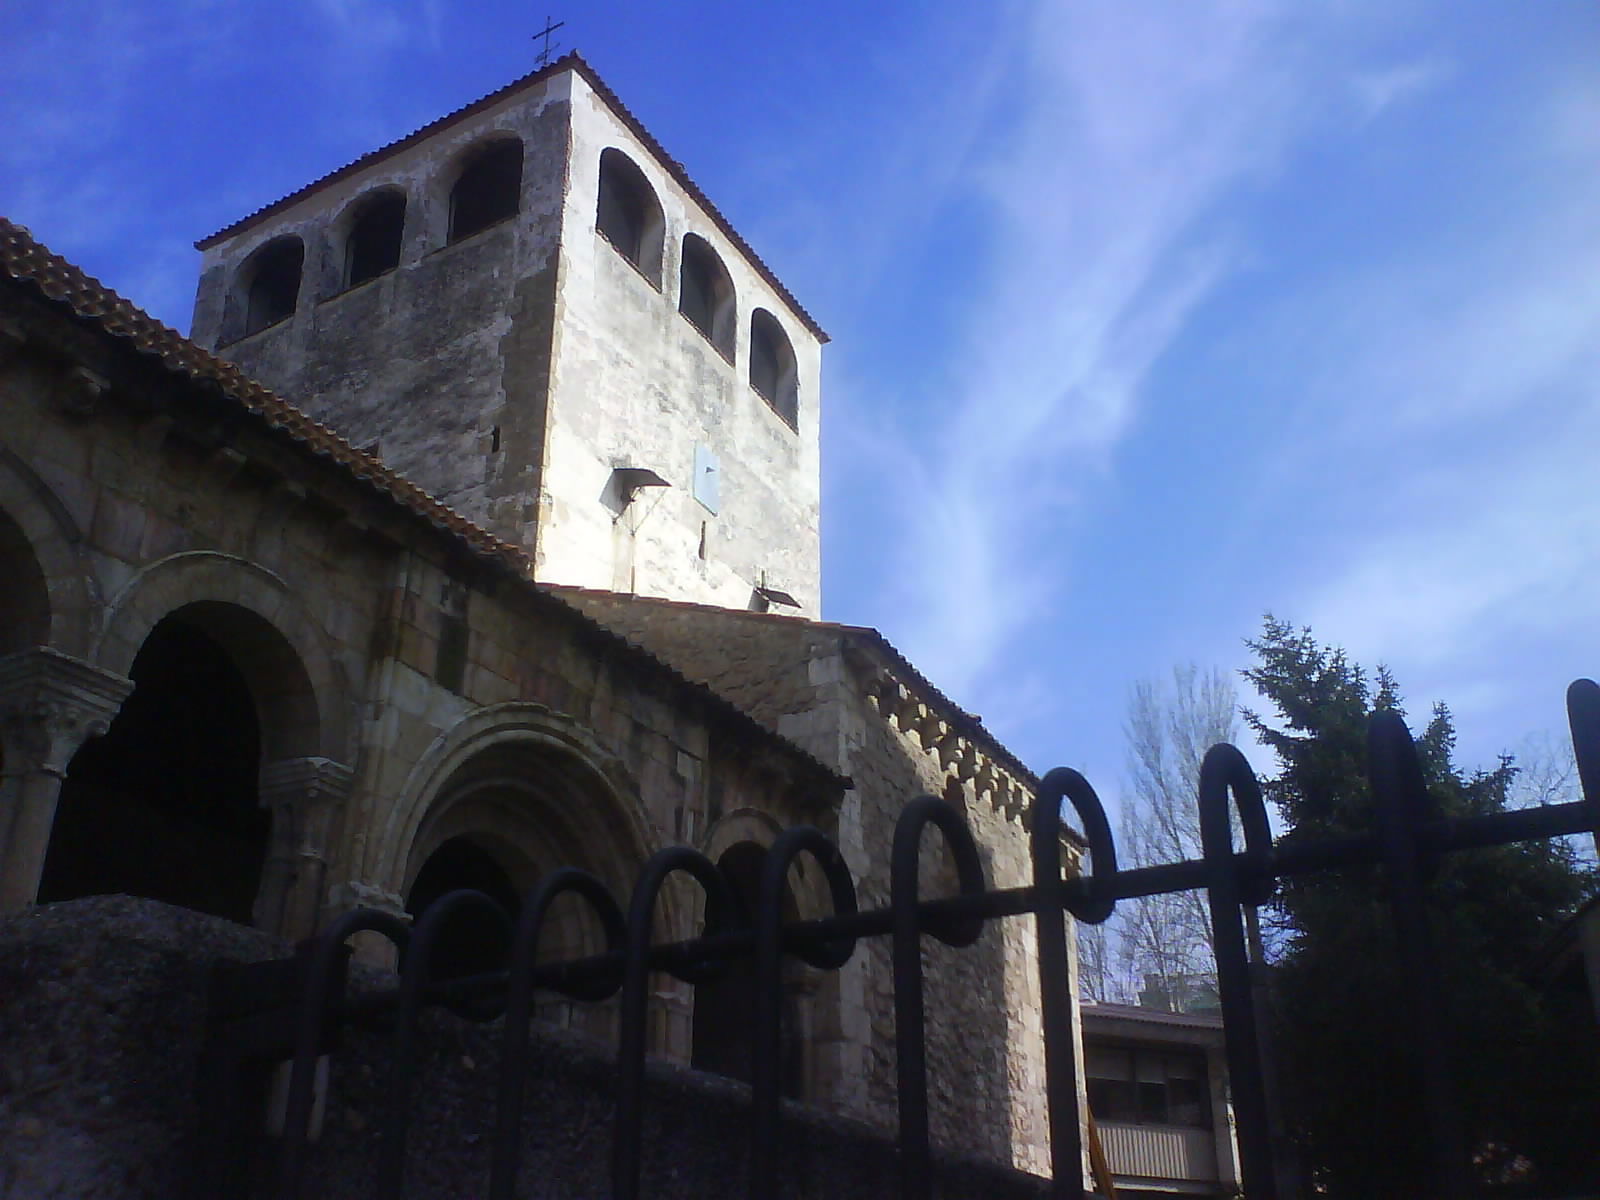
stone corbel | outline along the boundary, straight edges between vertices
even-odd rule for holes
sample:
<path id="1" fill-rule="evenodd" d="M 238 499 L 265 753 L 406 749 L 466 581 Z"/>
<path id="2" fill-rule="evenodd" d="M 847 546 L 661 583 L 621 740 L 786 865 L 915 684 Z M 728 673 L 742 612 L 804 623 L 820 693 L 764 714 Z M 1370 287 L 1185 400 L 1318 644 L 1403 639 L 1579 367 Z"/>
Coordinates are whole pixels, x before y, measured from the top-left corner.
<path id="1" fill-rule="evenodd" d="M 936 748 L 942 771 L 947 771 L 962 758 L 964 738 L 954 730 L 950 730 L 939 742 Z"/>
<path id="2" fill-rule="evenodd" d="M 1017 820 L 1024 820 L 1029 810 L 1029 793 L 1012 778 L 1006 775 L 1002 785 L 1002 799 L 1001 808 L 1007 817 Z"/>
<path id="3" fill-rule="evenodd" d="M 981 753 L 976 744 L 970 739 L 963 739 L 961 755 L 957 764 L 956 776 L 964 783 L 972 780 L 979 770 L 981 758 Z"/>
<path id="4" fill-rule="evenodd" d="M 57 407 L 70 416 L 80 418 L 90 418 L 98 409 L 101 399 L 110 388 L 109 380 L 86 367 L 76 365 L 64 374 L 57 392 Z"/>
<path id="5" fill-rule="evenodd" d="M 902 686 L 899 691 L 897 701 L 894 705 L 892 711 L 896 727 L 903 733 L 909 731 L 920 715 L 922 707 L 909 690 Z"/>

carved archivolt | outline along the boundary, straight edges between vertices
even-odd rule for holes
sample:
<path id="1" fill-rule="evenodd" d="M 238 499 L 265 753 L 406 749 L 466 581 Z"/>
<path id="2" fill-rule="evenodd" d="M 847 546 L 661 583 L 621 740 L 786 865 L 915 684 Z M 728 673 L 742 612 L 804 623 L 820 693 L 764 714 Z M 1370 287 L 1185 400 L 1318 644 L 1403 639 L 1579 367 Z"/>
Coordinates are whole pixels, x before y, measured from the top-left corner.
<path id="1" fill-rule="evenodd" d="M 538 810 L 569 841 L 576 840 L 590 867 L 617 885 L 630 885 L 634 874 L 655 846 L 637 785 L 620 762 L 604 750 L 585 726 L 544 706 L 527 702 L 511 702 L 475 710 L 438 738 L 413 767 L 399 795 L 372 833 L 365 879 L 386 892 L 401 894 L 431 846 L 422 844 L 455 829 L 448 819 L 448 809 L 469 803 L 484 809 L 508 805 Z"/>

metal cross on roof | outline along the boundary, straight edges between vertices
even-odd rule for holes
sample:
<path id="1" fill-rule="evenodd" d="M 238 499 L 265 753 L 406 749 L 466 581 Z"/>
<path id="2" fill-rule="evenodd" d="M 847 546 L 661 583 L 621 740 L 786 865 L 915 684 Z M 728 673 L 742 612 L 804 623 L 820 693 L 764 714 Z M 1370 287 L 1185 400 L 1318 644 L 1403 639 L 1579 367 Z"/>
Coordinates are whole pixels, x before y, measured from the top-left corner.
<path id="1" fill-rule="evenodd" d="M 545 28 L 533 35 L 533 40 L 538 40 L 542 37 L 545 42 L 537 60 L 537 66 L 541 69 L 549 64 L 552 51 L 559 48 L 559 43 L 552 44 L 551 37 L 554 31 L 564 26 L 565 22 L 556 22 L 552 24 L 552 19 L 547 15 Z"/>

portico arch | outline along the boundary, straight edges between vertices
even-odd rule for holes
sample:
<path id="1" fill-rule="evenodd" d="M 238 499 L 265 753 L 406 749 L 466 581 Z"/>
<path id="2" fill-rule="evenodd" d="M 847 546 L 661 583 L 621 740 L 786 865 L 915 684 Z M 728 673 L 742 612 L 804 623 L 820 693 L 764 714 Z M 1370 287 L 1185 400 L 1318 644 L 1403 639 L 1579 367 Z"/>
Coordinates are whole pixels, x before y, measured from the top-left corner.
<path id="1" fill-rule="evenodd" d="M 126 675 L 152 629 L 169 615 L 185 608 L 186 618 L 223 645 L 249 679 L 262 724 L 262 762 L 313 756 L 349 763 L 354 755 L 347 681 L 353 675 L 287 583 L 275 573 L 244 558 L 213 551 L 191 551 L 172 555 L 144 567 L 110 600 L 105 628 L 96 642 L 92 658 L 103 668 Z"/>
<path id="2" fill-rule="evenodd" d="M 49 642 L 51 618 L 48 588 L 44 573 L 22 528 L 0 509 L 0 577 L 7 581 L 0 593 L 0 656 L 14 653 Z"/>
<path id="3" fill-rule="evenodd" d="M 262 567 L 231 555 L 200 550 L 169 556 L 138 571 L 108 604 L 105 626 L 90 648 L 90 659 L 111 674 L 131 676 L 136 687 L 101 742 L 89 744 L 67 767 L 39 896 L 47 900 L 116 890 L 152 896 L 295 936 L 307 935 L 315 923 L 338 801 L 348 785 L 349 706 L 343 668 L 284 580 Z M 118 837 L 171 865 L 158 871 L 116 850 Z M 184 736 L 194 742 L 192 751 L 173 751 Z"/>
<path id="4" fill-rule="evenodd" d="M 225 641 L 208 632 L 205 605 L 190 605 L 156 624 L 128 670 L 135 687 L 103 737 L 86 742 L 67 764 L 37 895 L 41 903 L 112 892 L 158 899 L 246 923 L 252 918 L 267 852 L 271 815 L 260 808 L 258 786 L 262 725 L 252 683 Z"/>
<path id="5" fill-rule="evenodd" d="M 63 503 L 25 462 L 0 446 L 0 570 L 6 586 L 0 589 L 0 656 L 36 645 L 47 645 L 78 658 L 86 656 L 93 608 L 91 579 L 80 558 L 81 530 Z"/>

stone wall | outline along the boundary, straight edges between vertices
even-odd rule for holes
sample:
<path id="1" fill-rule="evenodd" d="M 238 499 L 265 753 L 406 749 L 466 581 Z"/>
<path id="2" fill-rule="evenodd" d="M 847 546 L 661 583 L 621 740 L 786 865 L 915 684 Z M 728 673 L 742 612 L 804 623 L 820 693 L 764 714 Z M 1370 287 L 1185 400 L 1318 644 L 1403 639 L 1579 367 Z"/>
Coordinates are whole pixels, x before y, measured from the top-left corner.
<path id="1" fill-rule="evenodd" d="M 107 897 L 52 905 L 0 922 L 0 1197 L 4 1200 L 170 1200 L 192 1194 L 193 1172 L 216 1128 L 201 1085 L 209 973 L 214 964 L 254 962 L 285 955 L 288 946 L 256 931 L 153 902 Z M 452 1200 L 485 1193 L 497 1071 L 498 1026 L 475 1026 L 438 1012 L 424 1014 L 406 1186 L 407 1197 Z M 554 1200 L 608 1196 L 615 1067 L 600 1047 L 550 1030 L 533 1039 L 519 1195 Z M 644 1191 L 664 1198 L 739 1195 L 746 1164 L 746 1090 L 743 1086 L 658 1063 L 651 1067 L 645 1104 Z M 324 1133 L 313 1150 L 305 1194 L 328 1200 L 369 1197 L 391 1066 L 387 1034 L 357 1028 L 333 1057 Z M 896 1180 L 894 1146 L 874 1130 L 807 1109 L 786 1108 L 784 1197 L 844 1200 L 891 1195 Z M 1046 1195 L 1043 1180 L 956 1157 L 939 1161 L 937 1196 L 1019 1199 Z M 252 1195 L 262 1195 L 273 1170 L 276 1142 L 262 1134 L 248 1157 Z M 377 972 L 356 973 L 363 986 L 393 986 Z"/>
<path id="2" fill-rule="evenodd" d="M 748 607 L 758 584 L 788 591 L 811 615 L 820 611 L 820 333 L 632 118 L 582 70 L 558 70 L 542 75 L 344 170 L 207 242 L 195 311 L 193 335 L 474 521 L 532 554 L 539 579 Z M 448 242 L 449 193 L 466 155 L 504 134 L 519 138 L 524 154 L 519 212 L 453 244 Z M 631 262 L 596 229 L 600 158 L 607 149 L 625 153 L 663 209 L 659 259 L 647 272 Z M 406 195 L 405 228 L 399 266 L 353 288 L 343 284 L 345 241 L 353 213 L 365 198 L 387 188 Z M 679 312 L 682 241 L 691 234 L 704 240 L 728 271 L 734 295 L 727 355 Z M 245 337 L 239 321 L 254 255 L 287 236 L 305 245 L 303 281 L 293 314 Z M 792 428 L 749 383 L 751 315 L 760 307 L 781 325 L 796 359 L 798 415 Z M 620 467 L 652 470 L 669 485 L 632 493 L 613 473 Z M 717 470 L 719 499 L 708 507 L 696 499 L 696 476 L 710 462 Z"/>
<path id="3" fill-rule="evenodd" d="M 762 583 L 790 592 L 809 616 L 821 610 L 820 543 L 820 338 L 621 116 L 581 78 L 574 84 L 570 177 L 566 199 L 546 481 L 548 504 L 539 537 L 538 576 L 553 582 L 748 608 L 754 587 Z M 647 277 L 595 230 L 599 163 L 605 149 L 618 148 L 638 167 L 661 205 L 665 228 L 659 281 Z M 704 239 L 729 273 L 734 295 L 732 355 L 725 356 L 679 311 L 682 246 L 689 233 Z M 797 358 L 798 416 L 792 428 L 749 383 L 751 314 L 760 307 L 778 319 Z M 671 485 L 642 492 L 625 509 L 606 487 L 613 468 L 626 465 L 653 469 Z M 710 453 L 718 477 L 715 513 L 695 499 L 696 449 Z"/>
<path id="4" fill-rule="evenodd" d="M 838 842 L 856 880 L 862 908 L 888 906 L 890 853 L 896 821 L 904 804 L 921 793 L 939 796 L 963 811 L 981 854 L 989 888 L 1023 887 L 1033 883 L 1029 835 L 1024 822 L 1034 780 L 1009 754 L 903 661 L 874 631 L 762 614 L 729 612 L 636 597 L 563 590 L 562 595 L 725 695 L 852 779 L 838 813 Z M 1034 923 L 1030 917 L 989 923 L 976 945 L 957 950 L 924 938 L 931 1117 L 936 1141 L 1039 1172 L 1048 1166 L 1041 1013 Z M 841 1035 L 835 1084 L 838 1103 L 885 1128 L 894 1120 L 896 1087 L 893 996 L 889 943 L 879 938 L 865 945 L 839 975 Z M 954 893 L 955 873 L 934 831 L 924 836 L 921 894 L 930 897 Z M 1063 853 L 1069 870 L 1077 869 L 1070 846 Z"/>
<path id="5" fill-rule="evenodd" d="M 207 246 L 197 297 L 192 335 L 362 448 L 372 448 L 389 464 L 455 510 L 531 551 L 543 443 L 548 372 L 529 368 L 549 361 L 569 119 L 565 79 L 554 79 L 324 186 L 273 213 L 271 218 Z M 448 242 L 450 189 L 466 156 L 496 136 L 517 136 L 525 155 L 519 214 L 453 244 Z M 408 200 L 399 266 L 355 287 L 343 286 L 344 240 L 353 211 L 365 197 L 385 189 L 398 189 Z M 298 305 L 291 317 L 244 337 L 237 321 L 249 262 L 263 246 L 290 235 L 306 246 Z"/>
<path id="6" fill-rule="evenodd" d="M 239 669 L 255 703 L 263 751 L 258 796 L 273 818 L 257 923 L 298 937 L 354 903 L 399 907 L 431 845 L 463 833 L 508 846 L 505 867 L 519 887 L 555 865 L 586 865 L 624 895 L 643 861 L 661 846 L 704 836 L 716 810 L 758 812 L 776 828 L 806 819 L 831 828 L 841 784 L 827 770 L 724 701 L 468 546 L 202 388 L 166 375 L 116 341 L 104 345 L 22 307 L 1 310 L 27 320 L 23 347 L 0 362 L 0 525 L 14 532 L 0 543 L 6 572 L 40 577 L 26 621 L 52 638 L 49 651 L 28 649 L 0 674 L 0 734 L 6 745 L 0 796 L 0 903 L 9 908 L 31 901 L 49 840 L 56 793 L 77 749 L 116 718 L 135 659 L 153 629 L 173 614 L 204 628 Z M 664 1046 L 687 1060 L 692 1006 L 686 988 L 662 993 Z M 687 936 L 699 914 L 695 888 L 675 880 L 663 899 L 662 936 Z M 63 393 L 86 358 L 97 381 L 91 406 L 64 403 Z M 88 703 L 57 720 L 62 696 Z"/>

